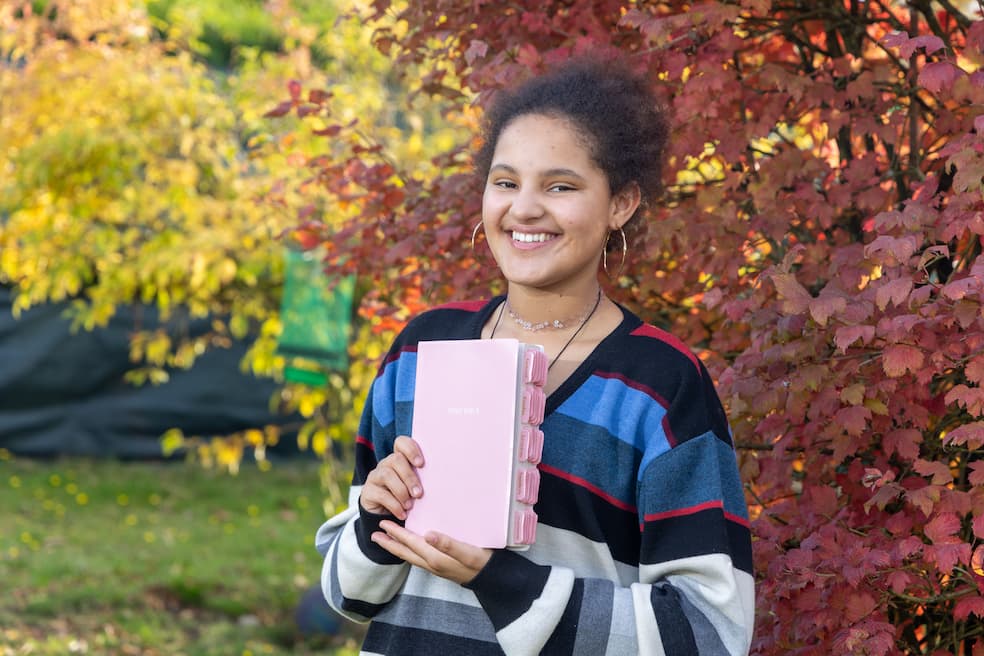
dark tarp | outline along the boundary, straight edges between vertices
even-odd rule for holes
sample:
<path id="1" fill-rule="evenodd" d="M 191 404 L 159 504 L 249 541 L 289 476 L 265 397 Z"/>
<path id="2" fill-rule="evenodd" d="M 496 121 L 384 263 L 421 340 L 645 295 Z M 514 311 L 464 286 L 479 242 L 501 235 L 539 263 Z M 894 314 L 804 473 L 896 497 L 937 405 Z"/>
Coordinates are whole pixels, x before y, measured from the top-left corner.
<path id="1" fill-rule="evenodd" d="M 130 369 L 128 335 L 138 325 L 153 328 L 156 314 L 152 307 L 121 308 L 106 328 L 71 334 L 63 303 L 33 307 L 14 320 L 11 311 L 13 291 L 0 285 L 0 446 L 16 454 L 33 456 L 76 455 L 127 458 L 161 458 L 160 435 L 173 426 L 190 435 L 219 435 L 270 423 L 285 423 L 288 418 L 269 413 L 268 405 L 276 384 L 241 373 L 239 366 L 247 345 L 237 341 L 228 349 L 213 349 L 201 356 L 191 370 L 171 370 L 168 384 L 135 387 L 123 380 L 124 373 Z M 181 329 L 192 335 L 205 333 L 211 320 L 191 320 Z M 284 438 L 276 453 L 296 452 L 295 440 Z"/>

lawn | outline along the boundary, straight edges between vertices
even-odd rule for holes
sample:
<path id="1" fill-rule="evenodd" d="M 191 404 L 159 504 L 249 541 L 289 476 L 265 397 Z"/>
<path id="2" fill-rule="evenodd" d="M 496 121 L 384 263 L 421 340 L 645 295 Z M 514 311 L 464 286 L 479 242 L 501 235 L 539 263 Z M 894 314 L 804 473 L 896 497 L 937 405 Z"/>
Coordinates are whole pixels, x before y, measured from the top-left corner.
<path id="1" fill-rule="evenodd" d="M 138 463 L 80 460 L 35 461 L 13 457 L 0 450 L 0 656 L 83 654 L 234 656 L 333 654 L 338 656 L 356 654 L 358 628 L 348 624 L 340 637 L 305 635 L 294 619 L 301 597 L 319 583 L 320 560 L 312 545 L 314 532 L 324 517 L 317 464 L 309 462 L 279 463 L 266 472 L 247 465 L 235 476 L 190 464 Z"/>

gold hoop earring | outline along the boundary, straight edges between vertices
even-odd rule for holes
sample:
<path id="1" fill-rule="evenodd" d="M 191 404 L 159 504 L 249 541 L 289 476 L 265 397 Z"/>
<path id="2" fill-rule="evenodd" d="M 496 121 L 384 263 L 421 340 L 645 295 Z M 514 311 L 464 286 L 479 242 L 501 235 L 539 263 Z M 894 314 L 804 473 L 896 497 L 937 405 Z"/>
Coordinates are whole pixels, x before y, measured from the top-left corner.
<path id="1" fill-rule="evenodd" d="M 622 244 L 621 253 L 621 258 L 619 266 L 614 278 L 617 278 L 621 273 L 624 267 L 627 255 L 627 240 L 623 229 L 621 227 L 617 230 L 621 237 Z M 609 233 L 604 249 L 603 247 L 603 269 L 609 280 L 614 279 L 608 269 L 607 255 L 608 243 L 614 231 Z"/>
<path id="2" fill-rule="evenodd" d="M 480 228 L 483 228 L 484 222 L 480 220 L 473 229 L 471 236 L 471 248 L 474 253 L 475 250 L 475 243 L 478 232 Z"/>

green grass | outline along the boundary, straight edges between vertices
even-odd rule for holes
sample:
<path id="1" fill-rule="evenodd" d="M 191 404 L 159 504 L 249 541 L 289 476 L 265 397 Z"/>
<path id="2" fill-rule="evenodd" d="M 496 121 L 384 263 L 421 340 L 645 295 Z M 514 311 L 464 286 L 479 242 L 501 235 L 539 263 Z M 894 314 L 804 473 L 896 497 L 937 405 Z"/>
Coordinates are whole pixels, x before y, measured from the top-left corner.
<path id="1" fill-rule="evenodd" d="M 35 461 L 10 457 L 0 452 L 0 656 L 27 654 L 136 654 L 178 656 L 356 654 L 359 629 L 349 625 L 343 637 L 304 637 L 296 627 L 293 616 L 299 597 L 319 580 L 320 560 L 313 548 L 313 533 L 324 518 L 316 463 L 282 463 L 265 472 L 246 466 L 236 477 L 194 465 L 77 460 Z"/>

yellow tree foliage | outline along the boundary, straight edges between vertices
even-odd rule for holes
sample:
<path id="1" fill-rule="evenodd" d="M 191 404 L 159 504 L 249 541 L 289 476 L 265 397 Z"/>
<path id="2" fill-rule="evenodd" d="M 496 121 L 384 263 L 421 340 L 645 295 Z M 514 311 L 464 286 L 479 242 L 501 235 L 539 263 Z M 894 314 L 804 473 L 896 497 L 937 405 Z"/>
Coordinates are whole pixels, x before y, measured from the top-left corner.
<path id="1" fill-rule="evenodd" d="M 153 304 L 165 323 L 163 328 L 133 330 L 131 381 L 165 383 L 170 369 L 191 367 L 204 351 L 244 337 L 253 343 L 242 366 L 256 375 L 281 377 L 285 362 L 276 352 L 283 273 L 284 231 L 295 225 L 299 203 L 315 203 L 319 218 L 329 224 L 341 222 L 351 210 L 331 199 L 296 192 L 306 174 L 292 164 L 333 148 L 332 141 L 295 130 L 296 121 L 269 121 L 262 116 L 283 93 L 283 79 L 300 78 L 305 84 L 333 86 L 335 110 L 351 119 L 358 118 L 366 138 L 406 166 L 430 167 L 428 154 L 455 142 L 454 126 L 437 129 L 437 109 L 396 115 L 392 97 L 403 92 L 385 57 L 370 47 L 370 31 L 355 17 L 325 26 L 305 24 L 288 3 L 270 3 L 270 20 L 284 36 L 284 54 L 261 53 L 245 48 L 237 54 L 238 67 L 230 72 L 212 70 L 194 56 L 195 22 L 176 22 L 160 39 L 161 25 L 152 25 L 144 4 L 135 0 L 52 0 L 43 14 L 31 14 L 30 2 L 0 5 L 0 283 L 16 290 L 15 313 L 46 302 L 68 301 L 75 329 L 99 330 L 123 304 Z M 297 411 L 308 421 L 299 434 L 302 444 L 328 455 L 331 441 L 352 439 L 357 417 L 354 410 L 373 376 L 368 358 L 386 337 L 374 333 L 367 320 L 353 346 L 353 371 L 334 374 L 325 390 L 287 384 L 271 404 L 288 412 Z M 263 449 L 280 437 L 275 427 L 259 427 L 221 440 L 190 440 L 173 430 L 164 437 L 165 449 L 199 446 L 202 457 L 234 469 L 246 448 L 262 459 Z M 191 337 L 182 330 L 183 321 L 212 316 L 212 331 Z M 322 71 L 311 64 L 311 50 L 330 54 Z"/>

